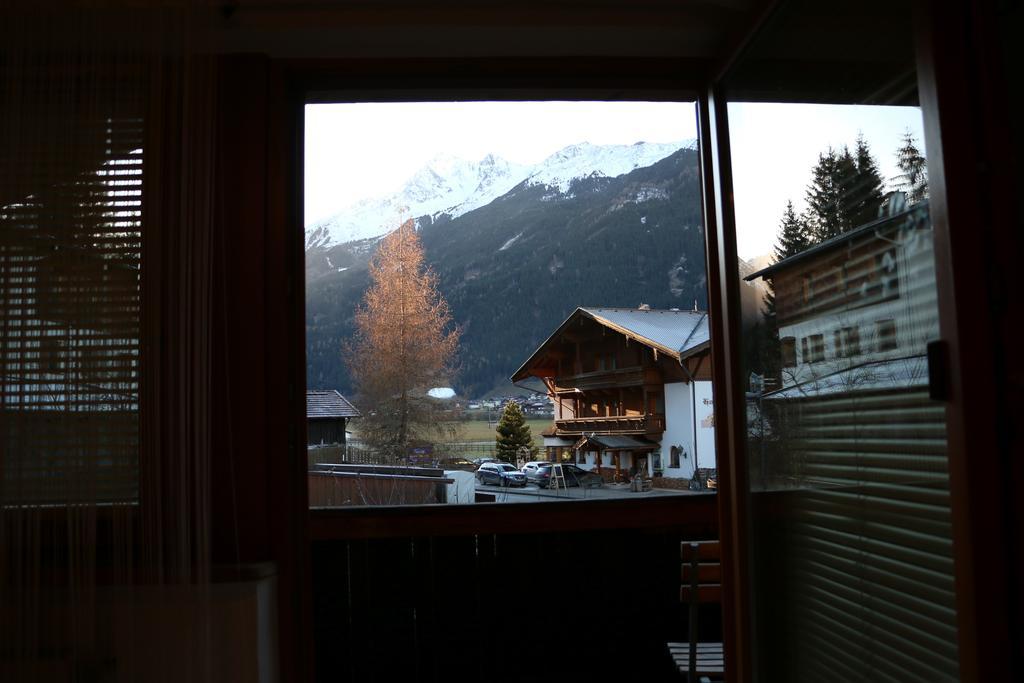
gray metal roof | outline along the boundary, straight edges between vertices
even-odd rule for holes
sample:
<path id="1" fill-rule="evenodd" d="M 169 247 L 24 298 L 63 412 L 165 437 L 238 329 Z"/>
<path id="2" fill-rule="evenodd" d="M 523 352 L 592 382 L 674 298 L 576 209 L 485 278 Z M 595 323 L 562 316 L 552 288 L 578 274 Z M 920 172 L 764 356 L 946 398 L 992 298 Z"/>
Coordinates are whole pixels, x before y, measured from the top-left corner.
<path id="1" fill-rule="evenodd" d="M 512 376 L 513 383 L 527 377 L 529 368 L 549 344 L 579 316 L 585 316 L 603 325 L 680 361 L 705 350 L 710 347 L 710 333 L 707 312 L 690 310 L 611 308 L 577 308 L 537 349 Z"/>
<path id="2" fill-rule="evenodd" d="M 777 272 L 824 252 L 832 250 L 838 245 L 845 244 L 852 240 L 880 229 L 886 224 L 898 220 L 904 219 L 916 213 L 918 221 L 922 223 L 929 214 L 929 201 L 922 201 L 901 212 L 892 215 L 879 218 L 847 232 L 840 234 L 810 247 L 798 253 L 759 270 L 744 277 L 745 282 L 772 276 Z"/>
<path id="3" fill-rule="evenodd" d="M 348 418 L 361 416 L 358 410 L 344 397 L 337 390 L 307 390 L 306 394 L 307 412 L 307 419 L 340 418 Z"/>
<path id="4" fill-rule="evenodd" d="M 599 322 L 670 354 L 683 358 L 709 342 L 710 334 L 706 311 L 650 309 L 652 310 L 618 308 L 581 308 L 580 310 Z"/>

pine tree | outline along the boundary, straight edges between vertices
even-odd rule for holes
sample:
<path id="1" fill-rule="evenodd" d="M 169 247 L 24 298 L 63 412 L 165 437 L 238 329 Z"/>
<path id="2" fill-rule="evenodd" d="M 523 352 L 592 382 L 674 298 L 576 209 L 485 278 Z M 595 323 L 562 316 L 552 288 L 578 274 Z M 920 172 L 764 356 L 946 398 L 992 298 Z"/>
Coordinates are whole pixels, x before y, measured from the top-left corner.
<path id="1" fill-rule="evenodd" d="M 876 161 L 872 155 L 863 134 L 859 134 L 857 139 L 854 157 L 856 166 L 853 201 L 851 206 L 854 227 L 865 224 L 878 218 L 878 212 L 883 200 L 884 184 Z"/>
<path id="2" fill-rule="evenodd" d="M 806 198 L 809 209 L 811 234 L 814 242 L 821 242 L 836 236 L 855 227 L 855 210 L 854 189 L 856 185 L 857 166 L 848 149 L 844 147 L 841 153 L 829 148 L 827 152 L 819 154 L 819 159 L 812 172 L 812 180 L 807 190 Z"/>
<path id="3" fill-rule="evenodd" d="M 897 151 L 897 164 L 901 173 L 893 179 L 894 188 L 906 193 L 908 202 L 912 204 L 922 201 L 928 197 L 928 183 L 926 161 L 917 146 L 915 139 L 909 130 L 904 133 L 903 144 Z"/>
<path id="4" fill-rule="evenodd" d="M 452 318 L 447 304 L 438 291 L 436 275 L 423 263 L 423 251 L 412 221 L 408 221 L 382 240 L 369 266 L 371 282 L 355 315 L 356 334 L 346 353 L 346 359 L 355 382 L 363 414 L 360 424 L 360 436 L 371 446 L 396 460 L 405 455 L 409 446 L 450 436 L 452 422 L 443 419 L 444 404 L 428 395 L 430 388 L 450 385 L 460 332 L 452 327 Z"/>
<path id="5" fill-rule="evenodd" d="M 539 451 L 533 443 L 531 431 L 518 404 L 510 400 L 506 405 L 496 428 L 496 457 L 506 462 L 515 463 L 520 447 L 529 448 L 531 460 Z"/>
<path id="6" fill-rule="evenodd" d="M 778 237 L 774 255 L 774 261 L 778 262 L 803 251 L 812 245 L 810 230 L 805 217 L 797 216 L 793 206 L 792 201 L 788 201 L 778 229 Z"/>
<path id="7" fill-rule="evenodd" d="M 777 377 L 780 365 L 774 286 L 772 278 L 765 278 L 766 289 L 761 308 L 762 320 L 756 323 L 746 332 L 751 344 L 747 357 L 748 367 L 754 371 L 767 377 Z M 774 251 L 773 262 L 778 262 L 802 252 L 813 244 L 807 218 L 796 214 L 792 201 L 788 201 L 782 218 L 779 225 L 777 242 Z"/>

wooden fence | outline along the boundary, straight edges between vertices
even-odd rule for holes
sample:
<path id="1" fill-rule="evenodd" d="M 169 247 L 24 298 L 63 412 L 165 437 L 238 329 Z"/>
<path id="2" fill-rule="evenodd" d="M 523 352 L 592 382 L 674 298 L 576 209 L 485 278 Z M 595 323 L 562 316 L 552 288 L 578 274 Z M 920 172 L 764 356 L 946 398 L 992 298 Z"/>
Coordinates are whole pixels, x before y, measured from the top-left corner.
<path id="1" fill-rule="evenodd" d="M 314 465 L 343 463 L 377 465 L 398 465 L 390 454 L 382 453 L 357 442 L 353 442 L 345 446 L 318 447 L 308 449 L 308 464 L 312 469 Z M 495 443 L 491 442 L 466 442 L 435 445 L 433 455 L 434 460 L 445 458 L 461 458 L 472 459 L 484 457 L 495 457 Z"/>

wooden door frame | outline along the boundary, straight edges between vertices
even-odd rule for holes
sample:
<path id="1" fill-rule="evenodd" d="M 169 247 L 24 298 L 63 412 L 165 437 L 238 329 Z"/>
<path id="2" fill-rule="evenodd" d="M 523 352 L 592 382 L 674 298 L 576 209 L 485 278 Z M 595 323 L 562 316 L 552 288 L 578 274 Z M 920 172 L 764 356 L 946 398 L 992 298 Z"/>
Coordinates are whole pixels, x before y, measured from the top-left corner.
<path id="1" fill-rule="evenodd" d="M 1020 297 L 1000 295 L 1012 282 L 1013 257 L 1021 252 L 1014 234 L 1012 142 L 997 51 L 999 43 L 993 4 L 961 1 L 944 5 L 915 1 L 918 84 L 924 120 L 934 230 L 940 331 L 945 360 L 949 462 L 960 672 L 962 681 L 1015 680 L 1024 674 L 1019 646 L 1024 608 L 1019 579 L 1024 573 L 1021 558 L 1022 501 L 1012 494 L 1023 486 L 1022 467 L 1010 455 L 1021 450 L 1021 436 L 1013 424 L 1024 408 L 1024 395 L 1010 391 L 1011 378 L 1021 376 L 1023 362 L 1013 354 L 1012 321 L 1024 319 Z M 709 297 L 716 398 L 716 445 L 719 467 L 719 512 L 723 559 L 723 613 L 727 680 L 745 683 L 756 679 L 752 665 L 757 644 L 751 629 L 753 605 L 750 584 L 750 527 L 745 446 L 745 408 L 739 344 L 739 284 L 726 101 L 721 80 L 749 40 L 741 41 L 699 98 L 698 111 L 702 161 Z"/>

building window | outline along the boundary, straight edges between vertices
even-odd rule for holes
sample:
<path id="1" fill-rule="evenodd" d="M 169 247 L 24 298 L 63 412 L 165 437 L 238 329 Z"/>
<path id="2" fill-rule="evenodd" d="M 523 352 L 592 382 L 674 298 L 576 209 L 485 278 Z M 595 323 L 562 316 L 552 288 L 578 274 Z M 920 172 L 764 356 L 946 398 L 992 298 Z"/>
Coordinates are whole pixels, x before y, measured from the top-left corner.
<path id="1" fill-rule="evenodd" d="M 894 319 L 884 319 L 876 322 L 877 351 L 885 351 L 894 350 L 898 348 L 896 333 L 896 325 Z"/>
<path id="2" fill-rule="evenodd" d="M 856 326 L 849 326 L 834 331 L 835 358 L 844 358 L 856 356 L 860 354 L 859 331 Z"/>
<path id="3" fill-rule="evenodd" d="M 881 281 L 883 297 L 898 296 L 898 271 L 895 250 L 891 249 L 875 256 L 875 267 Z"/>
<path id="4" fill-rule="evenodd" d="M 681 447 L 677 445 L 673 445 L 670 449 L 670 468 L 680 468 L 680 461 Z"/>
<path id="5" fill-rule="evenodd" d="M 809 363 L 824 361 L 824 336 L 820 334 L 804 337 L 801 341 L 803 361 Z"/>
<path id="6" fill-rule="evenodd" d="M 785 337 L 780 340 L 781 348 L 781 357 L 782 365 L 785 369 L 797 366 L 796 349 L 796 341 L 794 337 Z"/>

